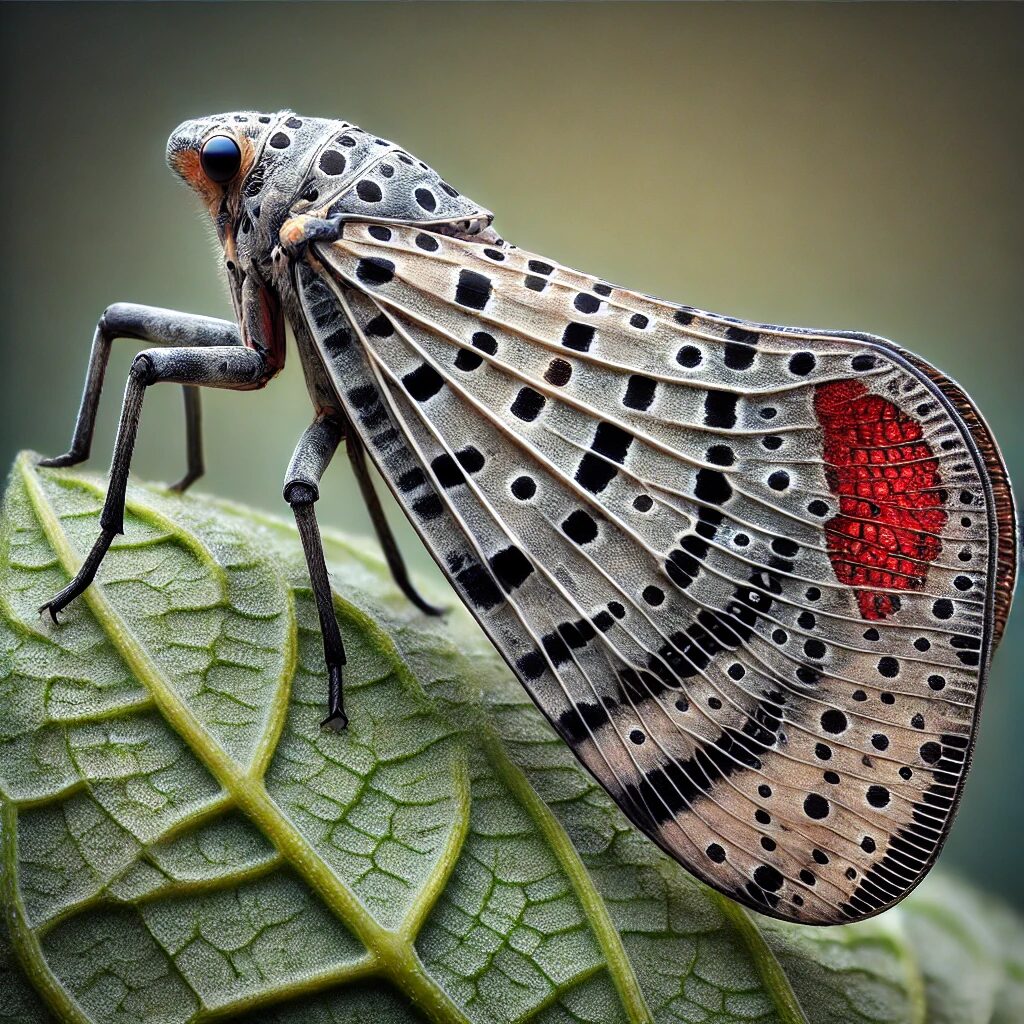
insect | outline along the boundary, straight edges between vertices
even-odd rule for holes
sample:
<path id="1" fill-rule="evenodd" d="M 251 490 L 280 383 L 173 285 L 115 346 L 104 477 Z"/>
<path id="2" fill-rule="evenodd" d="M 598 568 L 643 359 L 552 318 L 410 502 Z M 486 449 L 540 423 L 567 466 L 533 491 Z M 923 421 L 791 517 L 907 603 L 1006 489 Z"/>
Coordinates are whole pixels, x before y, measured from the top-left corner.
<path id="1" fill-rule="evenodd" d="M 47 465 L 70 465 L 87 458 L 110 344 L 118 336 L 150 342 L 130 369 L 98 539 L 72 582 L 41 609 L 54 616 L 90 584 L 122 523 L 128 472 L 145 392 L 159 381 L 184 384 L 189 462 L 180 491 L 201 475 L 198 387 L 250 390 L 264 387 L 285 363 L 285 320 L 293 330 L 316 416 L 295 450 L 284 484 L 305 552 L 323 634 L 330 729 L 345 728 L 342 675 L 345 658 L 314 511 L 321 476 L 342 440 L 397 584 L 426 614 L 437 614 L 411 584 L 368 472 L 372 461 L 460 596 L 560 735 L 636 826 L 703 881 L 761 912 L 806 923 L 833 924 L 870 916 L 894 904 L 923 878 L 948 832 L 969 764 L 986 674 L 1009 613 L 1017 561 L 1015 515 L 1006 470 L 991 434 L 968 396 L 941 372 L 884 340 L 863 334 L 776 327 L 700 311 L 612 285 L 509 245 L 494 232 L 491 215 L 402 148 L 346 122 L 285 113 L 233 113 L 187 121 L 169 137 L 169 165 L 200 195 L 216 226 L 238 323 L 137 305 L 113 304 L 98 322 L 71 449 Z"/>

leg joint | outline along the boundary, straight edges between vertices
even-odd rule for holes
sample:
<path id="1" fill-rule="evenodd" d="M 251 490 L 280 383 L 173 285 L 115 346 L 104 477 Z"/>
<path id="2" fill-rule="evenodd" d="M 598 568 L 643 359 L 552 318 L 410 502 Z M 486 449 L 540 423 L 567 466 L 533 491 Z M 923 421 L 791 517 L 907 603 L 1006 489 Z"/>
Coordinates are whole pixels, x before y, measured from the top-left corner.
<path id="1" fill-rule="evenodd" d="M 319 498 L 319 490 L 315 485 L 304 481 L 288 481 L 284 488 L 284 500 L 293 507 L 313 505 Z"/>
<path id="2" fill-rule="evenodd" d="M 156 374 L 156 369 L 153 360 L 146 352 L 137 355 L 133 361 L 130 371 L 130 376 L 145 387 L 154 381 Z"/>

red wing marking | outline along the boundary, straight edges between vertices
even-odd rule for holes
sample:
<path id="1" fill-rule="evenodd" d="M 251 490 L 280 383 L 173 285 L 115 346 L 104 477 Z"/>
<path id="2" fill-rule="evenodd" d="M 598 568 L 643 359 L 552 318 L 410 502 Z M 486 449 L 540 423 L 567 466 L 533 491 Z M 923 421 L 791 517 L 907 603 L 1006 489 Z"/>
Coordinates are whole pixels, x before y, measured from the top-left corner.
<path id="1" fill-rule="evenodd" d="M 825 436 L 823 450 L 829 487 L 839 501 L 839 513 L 826 524 L 826 539 L 833 570 L 839 581 L 856 589 L 861 616 L 872 621 L 882 619 L 899 608 L 898 596 L 880 591 L 922 589 L 930 564 L 941 554 L 940 534 L 947 521 L 937 461 L 917 421 L 880 396 L 869 393 L 863 382 L 847 379 L 817 386 L 814 407 Z"/>

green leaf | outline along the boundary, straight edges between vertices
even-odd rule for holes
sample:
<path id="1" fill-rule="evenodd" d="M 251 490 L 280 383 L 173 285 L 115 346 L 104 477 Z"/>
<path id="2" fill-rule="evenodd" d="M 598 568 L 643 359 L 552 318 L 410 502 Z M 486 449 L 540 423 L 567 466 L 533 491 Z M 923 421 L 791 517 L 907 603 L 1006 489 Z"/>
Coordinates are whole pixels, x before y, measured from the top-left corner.
<path id="1" fill-rule="evenodd" d="M 5 500 L 0 567 L 0 862 L 5 924 L 0 931 L 0 1020 L 98 1022 L 270 1021 L 290 1024 L 394 1021 L 693 1022 L 998 1022 L 1024 1020 L 1024 925 L 961 885 L 938 877 L 883 917 L 846 928 L 801 929 L 749 913 L 698 883 L 635 832 L 558 740 L 464 611 L 454 608 L 444 625 L 424 618 L 399 596 L 369 544 L 329 533 L 325 539 L 347 651 L 348 733 L 320 732 L 324 679 L 320 635 L 299 545 L 290 525 L 213 499 L 177 498 L 154 486 L 130 488 L 125 535 L 112 547 L 96 584 L 52 626 L 35 609 L 68 580 L 96 535 L 104 481 L 90 475 L 38 470 L 26 454 L 14 466 Z"/>

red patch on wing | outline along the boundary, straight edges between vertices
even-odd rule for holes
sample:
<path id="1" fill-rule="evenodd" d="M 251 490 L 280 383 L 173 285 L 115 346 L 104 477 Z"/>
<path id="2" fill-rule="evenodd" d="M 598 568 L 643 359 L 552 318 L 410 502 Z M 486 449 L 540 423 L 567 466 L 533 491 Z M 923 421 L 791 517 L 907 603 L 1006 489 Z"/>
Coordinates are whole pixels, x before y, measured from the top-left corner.
<path id="1" fill-rule="evenodd" d="M 836 579 L 855 589 L 862 618 L 879 621 L 899 608 L 898 597 L 883 590 L 920 590 L 925 582 L 929 565 L 942 550 L 939 536 L 946 523 L 938 464 L 919 422 L 882 397 L 869 393 L 863 382 L 847 379 L 817 386 L 814 407 L 824 433 L 823 451 L 829 488 L 839 500 L 839 513 L 826 524 L 827 547 Z"/>

